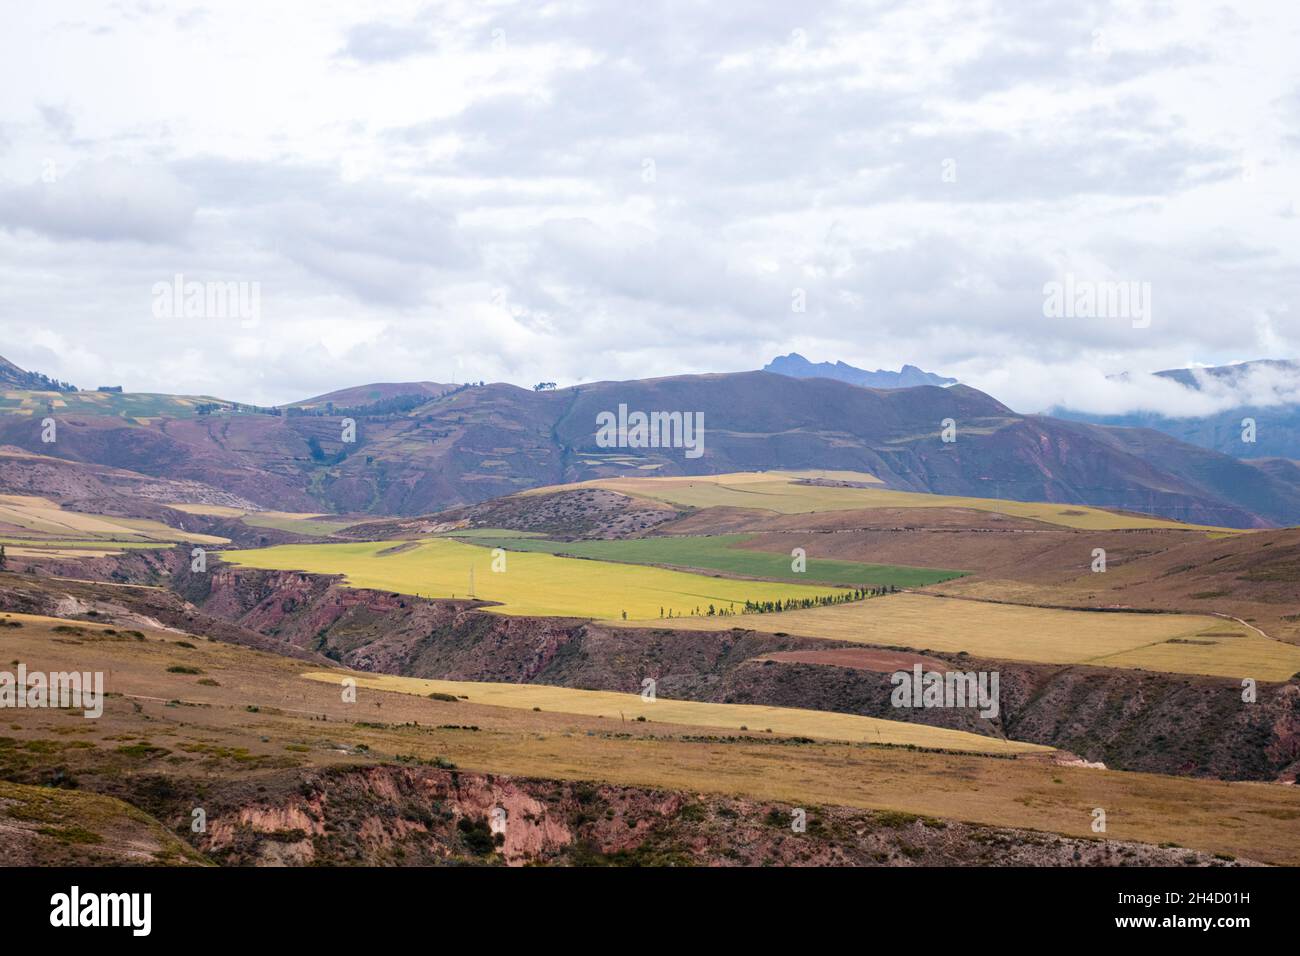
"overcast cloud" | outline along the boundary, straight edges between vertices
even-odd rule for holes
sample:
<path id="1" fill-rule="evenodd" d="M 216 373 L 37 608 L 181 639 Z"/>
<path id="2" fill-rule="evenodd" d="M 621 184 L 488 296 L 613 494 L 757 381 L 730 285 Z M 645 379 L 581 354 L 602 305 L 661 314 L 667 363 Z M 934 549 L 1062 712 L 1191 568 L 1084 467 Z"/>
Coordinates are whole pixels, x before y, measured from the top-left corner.
<path id="1" fill-rule="evenodd" d="M 370 381 L 584 381 L 757 368 L 778 353 L 892 369 L 906 362 L 961 379 L 1028 413 L 1060 404 L 1096 411 L 1201 412 L 1231 397 L 1114 373 L 1300 355 L 1300 65 L 1300 8 L 1285 4 L 1046 2 L 661 3 L 349 2 L 48 2 L 6 9 L 0 40 L 0 355 L 63 380 L 274 403 Z M 1044 317 L 1044 283 L 1076 279 L 1150 283 L 1150 325 L 1120 317 Z M 156 317 L 152 289 L 180 273 L 186 280 L 259 283 L 261 317 Z M 1295 397 L 1289 384 L 1259 381 L 1251 395 Z"/>

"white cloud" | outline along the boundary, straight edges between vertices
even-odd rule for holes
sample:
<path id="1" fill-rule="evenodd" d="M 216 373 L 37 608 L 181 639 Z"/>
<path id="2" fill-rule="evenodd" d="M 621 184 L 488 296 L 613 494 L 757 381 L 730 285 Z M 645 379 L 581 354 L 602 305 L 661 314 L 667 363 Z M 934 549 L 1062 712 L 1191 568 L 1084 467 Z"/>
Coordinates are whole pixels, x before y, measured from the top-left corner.
<path id="1" fill-rule="evenodd" d="M 602 4 L 399 0 L 288 6 L 239 0 L 204 9 L 163 1 L 107 7 L 85 0 L 17 12 L 0 35 L 0 329 L 7 357 L 78 384 L 221 393 L 252 402 L 284 401 L 364 381 L 461 378 L 560 382 L 754 368 L 787 351 L 874 368 L 913 364 L 960 377 L 1024 412 L 1065 404 L 1100 411 L 1209 407 L 1231 398 L 1113 373 L 1292 354 L 1300 337 L 1300 217 L 1294 216 L 1299 12 L 1283 5 L 1234 16 L 1213 4 L 871 2 L 804 5 Z M 148 312 L 150 286 L 179 272 L 196 279 L 260 282 L 263 317 L 256 330 L 218 321 L 159 323 Z M 1065 274 L 1151 282 L 1156 312 L 1150 330 L 1120 322 L 1044 320 L 1042 284 Z M 807 312 L 791 312 L 793 289 L 805 292 Z"/>
<path id="2" fill-rule="evenodd" d="M 159 242 L 180 239 L 188 229 L 195 212 L 194 198 L 163 165 L 145 166 L 118 160 L 101 162 L 84 161 L 63 174 L 52 168 L 45 179 L 23 185 L 0 184 L 0 226 L 29 230 L 57 239 L 109 241 L 128 240 Z"/>

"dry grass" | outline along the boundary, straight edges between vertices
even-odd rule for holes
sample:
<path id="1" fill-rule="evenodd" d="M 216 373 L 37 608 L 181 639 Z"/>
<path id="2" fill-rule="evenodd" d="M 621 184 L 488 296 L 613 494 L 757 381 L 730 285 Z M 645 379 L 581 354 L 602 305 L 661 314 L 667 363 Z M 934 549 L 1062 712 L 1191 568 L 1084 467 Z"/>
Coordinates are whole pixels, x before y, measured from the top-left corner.
<path id="1" fill-rule="evenodd" d="M 586 487 L 599 487 L 640 498 L 693 508 L 727 507 L 790 514 L 878 508 L 964 508 L 1029 519 L 1063 527 L 1092 530 L 1156 528 L 1194 529 L 1233 534 L 1233 529 L 1189 525 L 1165 519 L 1115 513 L 1090 506 L 1024 502 L 973 497 L 936 495 L 883 489 L 797 484 L 798 479 L 821 478 L 878 483 L 874 476 L 849 472 L 761 472 L 692 477 L 631 477 L 609 478 L 533 490 L 524 494 L 536 494 Z"/>
<path id="2" fill-rule="evenodd" d="M 0 522 L 29 530 L 44 536 L 79 538 L 97 538 L 106 541 L 183 541 L 201 544 L 228 544 L 227 538 L 180 531 L 153 520 L 102 516 L 64 510 L 51 500 L 38 496 L 0 495 Z"/>
<path id="3" fill-rule="evenodd" d="M 768 742 L 716 728 L 695 736 L 680 726 L 456 702 L 363 688 L 354 704 L 344 703 L 336 686 L 301 678 L 302 662 L 200 639 L 192 650 L 176 646 L 176 634 L 148 632 L 147 641 L 68 643 L 64 636 L 34 625 L 0 632 L 5 655 L 40 670 L 102 669 L 110 692 L 132 697 L 109 697 L 100 721 L 58 711 L 7 711 L 5 734 L 22 741 L 75 739 L 93 746 L 56 755 L 84 780 L 97 765 L 113 770 L 122 741 L 146 739 L 172 753 L 124 769 L 166 774 L 187 788 L 209 786 L 216 777 L 256 780 L 266 767 L 310 767 L 390 761 L 397 754 L 450 760 L 464 770 L 735 795 L 802 806 L 835 805 L 890 810 L 1092 838 L 1092 809 L 1101 806 L 1108 815 L 1107 838 L 1179 845 L 1279 864 L 1300 865 L 1300 790 L 1269 784 L 1233 783 L 1056 766 L 1037 756 L 999 757 L 916 751 L 862 744 Z M 174 663 L 198 666 L 221 686 L 198 685 L 199 678 L 166 672 Z M 245 749 L 248 757 L 235 763 L 212 755 L 223 748 Z M 340 744 L 369 747 L 368 757 L 338 752 Z"/>
<path id="4" fill-rule="evenodd" d="M 353 678 L 359 687 L 425 696 L 435 693 L 454 695 L 484 705 L 602 717 L 618 717 L 621 721 L 665 723 L 792 736 L 997 754 L 1046 753 L 1054 748 L 917 724 L 823 711 L 756 705 L 727 704 L 661 699 L 645 703 L 638 694 L 585 690 L 534 684 L 513 684 L 436 680 L 358 673 L 342 674 L 335 672 L 308 672 L 301 676 L 338 685 L 345 676 Z"/>
<path id="5" fill-rule="evenodd" d="M 1074 611 L 944 598 L 920 594 L 900 594 L 847 605 L 762 615 L 743 615 L 737 619 L 673 621 L 675 629 L 719 630 L 732 625 L 760 631 L 953 653 L 965 651 L 976 657 L 1062 664 L 1079 663 L 1280 682 L 1300 671 L 1300 647 L 1266 638 L 1240 625 L 1204 615 Z M 1195 639 L 1197 645 L 1169 642 Z"/>

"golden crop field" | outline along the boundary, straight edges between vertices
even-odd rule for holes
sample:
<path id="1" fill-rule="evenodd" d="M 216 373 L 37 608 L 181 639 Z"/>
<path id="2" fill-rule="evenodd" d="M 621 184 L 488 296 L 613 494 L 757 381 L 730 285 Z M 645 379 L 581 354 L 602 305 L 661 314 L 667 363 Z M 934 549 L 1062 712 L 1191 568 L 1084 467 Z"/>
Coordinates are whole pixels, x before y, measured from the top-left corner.
<path id="1" fill-rule="evenodd" d="M 223 517 L 241 517 L 249 512 L 246 509 L 222 505 L 195 503 L 184 503 L 168 502 L 167 507 L 190 514 Z"/>
<path id="2" fill-rule="evenodd" d="M 720 630 L 729 626 L 862 643 L 955 653 L 963 650 L 977 657 L 1047 663 L 1077 663 L 1280 682 L 1300 671 L 1300 646 L 1272 640 L 1233 622 L 1204 615 L 1074 611 L 943 598 L 917 594 L 899 594 L 850 604 L 780 613 L 743 615 L 735 619 L 673 621 L 675 629 Z"/>
<path id="3" fill-rule="evenodd" d="M 65 536 L 77 538 L 96 538 L 106 541 L 182 541 L 200 544 L 228 544 L 228 538 L 180 531 L 154 520 L 133 518 L 101 516 L 65 510 L 51 500 L 38 496 L 14 495 L 0 495 L 0 522 L 33 531 L 43 536 Z"/>
<path id="4" fill-rule="evenodd" d="M 374 673 L 304 672 L 305 678 L 336 684 L 351 676 L 357 686 L 426 697 L 433 693 L 448 694 L 483 705 L 601 717 L 620 717 L 627 720 L 677 724 L 846 741 L 887 744 L 991 754 L 1048 753 L 1055 748 L 925 725 L 841 713 L 783 707 L 660 699 L 644 702 L 639 694 L 586 690 L 546 685 L 433 680 L 379 674 Z"/>
<path id="5" fill-rule="evenodd" d="M 789 514 L 881 508 L 965 508 L 1040 521 L 1053 525 L 1088 530 L 1163 528 L 1239 533 L 1231 529 L 1192 525 L 1159 518 L 1119 514 L 1088 506 L 1014 501 L 973 497 L 939 495 L 874 488 L 808 485 L 798 484 L 799 479 L 823 478 L 833 480 L 879 483 L 879 479 L 865 473 L 845 472 L 773 472 L 684 477 L 630 477 L 608 478 L 532 490 L 523 494 L 538 494 L 583 487 L 599 487 L 643 499 L 692 508 L 733 507 Z"/>
<path id="6" fill-rule="evenodd" d="M 547 554 L 512 552 L 505 555 L 505 572 L 493 572 L 494 551 L 444 538 L 419 542 L 393 541 L 328 544 L 284 545 L 262 549 L 222 552 L 221 557 L 233 564 L 262 568 L 345 575 L 349 585 L 431 597 L 469 597 L 472 568 L 475 598 L 502 603 L 487 609 L 503 614 L 620 619 L 658 620 L 661 608 L 675 617 L 692 614 L 697 607 L 705 614 L 710 603 L 718 608 L 741 607 L 746 600 L 760 601 L 811 598 L 838 593 L 834 588 L 721 578 L 654 567 L 558 557 Z"/>

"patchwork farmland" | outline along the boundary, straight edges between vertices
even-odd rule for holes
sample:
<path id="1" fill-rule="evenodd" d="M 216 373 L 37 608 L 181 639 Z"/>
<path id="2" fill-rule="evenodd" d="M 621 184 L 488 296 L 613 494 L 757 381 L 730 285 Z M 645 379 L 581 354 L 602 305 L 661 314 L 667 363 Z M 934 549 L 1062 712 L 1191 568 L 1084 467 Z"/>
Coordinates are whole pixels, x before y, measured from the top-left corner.
<path id="1" fill-rule="evenodd" d="M 744 549 L 739 546 L 753 539 L 753 535 L 673 536 L 632 539 L 564 542 L 532 537 L 499 537 L 477 531 L 464 535 L 466 539 L 488 548 L 500 547 L 510 551 L 542 553 L 620 563 L 654 565 L 718 571 L 756 579 L 874 587 L 920 587 L 961 577 L 962 571 L 807 558 L 805 570 L 794 571 L 791 556 Z M 462 537 L 462 532 L 450 532 L 453 537 Z"/>
<path id="2" fill-rule="evenodd" d="M 258 568 L 344 575 L 350 585 L 415 595 L 469 598 L 497 603 L 488 609 L 501 614 L 643 620 L 706 614 L 711 605 L 716 613 L 738 613 L 747 601 L 814 601 L 848 596 L 846 592 L 832 588 L 737 580 L 656 568 L 522 552 L 508 553 L 502 571 L 493 571 L 494 557 L 488 549 L 447 539 L 395 541 L 344 544 L 288 545 L 250 551 L 224 551 L 220 556 L 231 564 Z"/>

